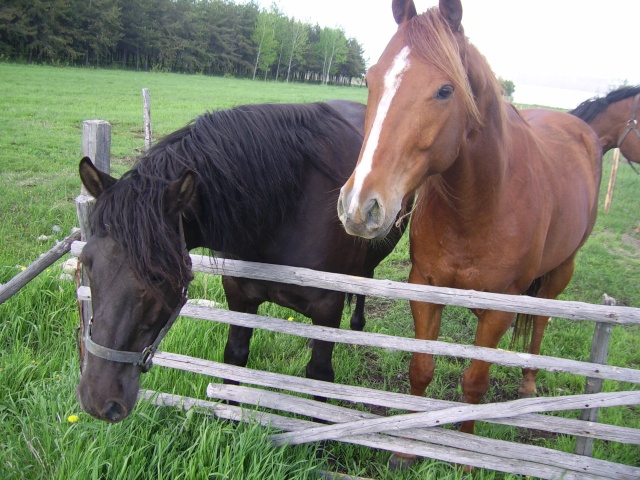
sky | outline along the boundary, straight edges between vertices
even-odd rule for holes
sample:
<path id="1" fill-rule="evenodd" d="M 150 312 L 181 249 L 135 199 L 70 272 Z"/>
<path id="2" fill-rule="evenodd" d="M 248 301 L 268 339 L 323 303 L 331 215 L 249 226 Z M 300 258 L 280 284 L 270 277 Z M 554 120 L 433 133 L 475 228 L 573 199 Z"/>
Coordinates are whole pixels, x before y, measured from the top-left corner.
<path id="1" fill-rule="evenodd" d="M 487 59 L 496 75 L 515 82 L 514 102 L 564 108 L 573 108 L 583 101 L 596 96 L 601 96 L 626 81 L 630 85 L 640 84 L 640 0 L 468 0 L 464 1 L 462 22 L 466 35 Z M 347 37 L 355 37 L 364 48 L 368 65 L 375 64 L 397 27 L 391 12 L 391 0 L 258 0 L 259 4 L 267 9 L 274 1 L 285 15 L 310 23 L 333 28 L 342 27 Z M 437 0 L 414 0 L 419 14 L 437 4 Z"/>

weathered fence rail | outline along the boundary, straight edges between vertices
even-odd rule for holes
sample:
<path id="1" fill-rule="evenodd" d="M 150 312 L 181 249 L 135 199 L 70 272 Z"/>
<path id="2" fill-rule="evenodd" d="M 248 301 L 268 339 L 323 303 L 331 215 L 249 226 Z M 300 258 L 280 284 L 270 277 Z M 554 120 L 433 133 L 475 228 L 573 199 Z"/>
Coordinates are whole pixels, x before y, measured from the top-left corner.
<path id="1" fill-rule="evenodd" d="M 397 437 L 385 434 L 369 434 L 341 437 L 339 441 L 383 449 L 392 449 L 450 462 L 481 466 L 495 470 L 546 478 L 580 479 L 635 478 L 638 469 L 601 460 L 594 460 L 546 448 L 520 445 L 509 442 L 480 437 L 435 427 L 434 428 L 405 430 Z M 325 404 L 311 400 L 251 388 L 212 384 L 208 390 L 209 395 L 218 398 L 227 399 L 279 410 L 286 404 L 288 412 L 308 415 L 311 410 L 316 417 L 329 422 L 341 423 L 364 418 L 377 418 L 373 414 Z M 141 396 L 159 405 L 176 406 L 182 408 L 197 408 L 212 412 L 218 417 L 241 421 L 254 421 L 271 427 L 288 431 L 299 432 L 315 427 L 318 423 L 250 410 L 230 410 L 229 406 L 203 400 L 145 391 Z"/>
<path id="2" fill-rule="evenodd" d="M 70 251 L 72 243 L 80 238 L 80 231 L 75 231 L 69 236 L 59 242 L 47 252 L 10 280 L 5 284 L 0 286 L 0 305 L 8 299 L 20 290 L 24 286 L 55 262 Z"/>
<path id="3" fill-rule="evenodd" d="M 310 286 L 380 297 L 411 300 L 483 309 L 496 309 L 499 305 L 499 310 L 504 311 L 553 316 L 574 320 L 589 320 L 621 324 L 631 324 L 640 325 L 640 309 L 625 307 L 593 304 L 571 301 L 557 301 L 527 296 L 498 294 L 441 287 L 429 287 L 386 280 L 374 280 L 301 268 L 281 270 L 281 266 L 193 255 L 192 258 L 194 271 L 272 281 L 277 278 L 284 283 L 290 283 L 302 286 Z"/>

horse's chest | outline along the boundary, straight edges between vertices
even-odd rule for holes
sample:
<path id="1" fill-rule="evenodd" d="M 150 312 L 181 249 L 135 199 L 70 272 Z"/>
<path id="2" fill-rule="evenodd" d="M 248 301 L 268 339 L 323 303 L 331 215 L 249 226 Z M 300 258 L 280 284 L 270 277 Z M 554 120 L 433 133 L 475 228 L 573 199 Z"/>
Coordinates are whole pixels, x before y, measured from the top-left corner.
<path id="1" fill-rule="evenodd" d="M 426 283 L 439 286 L 484 291 L 502 291 L 513 282 L 521 263 L 513 258 L 513 252 L 508 251 L 500 241 L 484 241 L 493 239 L 480 235 L 446 235 L 441 230 L 438 234 L 420 236 L 416 238 L 412 237 L 411 251 L 412 261 L 415 271 Z"/>

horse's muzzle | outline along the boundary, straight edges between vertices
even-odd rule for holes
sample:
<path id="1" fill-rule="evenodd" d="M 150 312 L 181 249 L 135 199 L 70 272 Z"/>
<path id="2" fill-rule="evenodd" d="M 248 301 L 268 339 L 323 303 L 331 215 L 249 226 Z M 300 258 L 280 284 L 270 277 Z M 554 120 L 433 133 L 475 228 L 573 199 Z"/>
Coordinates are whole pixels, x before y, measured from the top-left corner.
<path id="1" fill-rule="evenodd" d="M 342 191 L 337 203 L 338 215 L 347 233 L 351 235 L 362 237 L 368 239 L 374 239 L 386 237 L 393 223 L 386 223 L 385 209 L 376 197 L 370 198 L 363 202 L 359 203 L 345 195 Z"/>

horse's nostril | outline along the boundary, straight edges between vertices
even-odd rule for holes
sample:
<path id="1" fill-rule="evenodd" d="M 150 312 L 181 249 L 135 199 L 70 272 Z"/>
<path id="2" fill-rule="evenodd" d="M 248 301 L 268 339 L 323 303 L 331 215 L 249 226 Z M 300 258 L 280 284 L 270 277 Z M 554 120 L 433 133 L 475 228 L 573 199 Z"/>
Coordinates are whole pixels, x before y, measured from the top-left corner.
<path id="1" fill-rule="evenodd" d="M 380 226 L 381 222 L 381 207 L 377 199 L 371 199 L 368 204 L 366 210 L 365 223 L 371 228 L 376 228 Z"/>
<path id="2" fill-rule="evenodd" d="M 124 419 L 127 415 L 127 410 L 125 406 L 118 402 L 114 401 L 109 401 L 106 405 L 104 412 L 104 418 L 112 422 L 118 422 Z"/>
<path id="3" fill-rule="evenodd" d="M 341 193 L 338 199 L 337 206 L 338 217 L 342 220 L 344 219 L 345 215 L 345 211 L 343 203 L 343 197 Z"/>
<path id="4" fill-rule="evenodd" d="M 367 215 L 367 219 L 371 221 L 376 221 L 379 216 L 380 208 L 378 201 L 375 198 L 371 201 L 373 202 L 368 211 Z"/>

